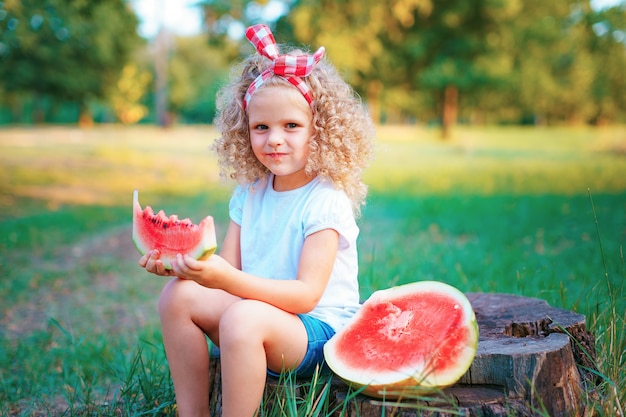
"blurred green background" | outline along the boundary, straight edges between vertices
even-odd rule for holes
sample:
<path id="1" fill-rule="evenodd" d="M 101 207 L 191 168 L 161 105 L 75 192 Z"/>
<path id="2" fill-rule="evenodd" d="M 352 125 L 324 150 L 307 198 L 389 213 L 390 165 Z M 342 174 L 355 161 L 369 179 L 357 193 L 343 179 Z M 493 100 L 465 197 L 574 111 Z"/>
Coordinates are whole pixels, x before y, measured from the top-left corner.
<path id="1" fill-rule="evenodd" d="M 455 123 L 469 124 L 596 125 L 626 121 L 626 2 L 618 0 L 463 0 L 272 0 L 250 1 L 201 0 L 186 6 L 196 9 L 199 22 L 178 23 L 178 28 L 160 24 L 169 10 L 163 0 L 103 0 L 96 2 L 81 0 L 0 0 L 0 124 L 67 123 L 156 123 L 167 126 L 176 123 L 211 123 L 215 113 L 215 92 L 228 74 L 231 63 L 254 51 L 242 35 L 246 25 L 262 22 L 272 27 L 278 42 L 313 48 L 324 45 L 330 58 L 367 103 L 377 123 L 411 123 L 440 126 L 445 137 Z M 140 22 L 153 25 L 153 32 L 139 34 Z"/>

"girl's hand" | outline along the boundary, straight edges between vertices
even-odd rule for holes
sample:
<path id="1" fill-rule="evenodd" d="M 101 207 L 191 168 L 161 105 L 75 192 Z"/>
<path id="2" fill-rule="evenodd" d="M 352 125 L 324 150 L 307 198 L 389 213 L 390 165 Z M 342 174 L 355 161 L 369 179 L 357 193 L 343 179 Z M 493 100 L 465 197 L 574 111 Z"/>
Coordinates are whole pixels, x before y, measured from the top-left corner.
<path id="1" fill-rule="evenodd" d="M 139 265 L 144 268 L 149 272 L 161 276 L 173 276 L 177 274 L 172 270 L 165 269 L 163 262 L 160 259 L 160 252 L 157 250 L 151 250 L 139 259 Z"/>
<path id="2" fill-rule="evenodd" d="M 185 279 L 193 280 L 203 286 L 210 288 L 215 288 L 224 289 L 223 285 L 225 278 L 228 274 L 228 270 L 233 268 L 225 259 L 218 255 L 213 255 L 209 258 L 205 260 L 197 260 L 187 255 L 183 255 L 179 254 L 172 262 L 172 273 L 180 278 Z"/>

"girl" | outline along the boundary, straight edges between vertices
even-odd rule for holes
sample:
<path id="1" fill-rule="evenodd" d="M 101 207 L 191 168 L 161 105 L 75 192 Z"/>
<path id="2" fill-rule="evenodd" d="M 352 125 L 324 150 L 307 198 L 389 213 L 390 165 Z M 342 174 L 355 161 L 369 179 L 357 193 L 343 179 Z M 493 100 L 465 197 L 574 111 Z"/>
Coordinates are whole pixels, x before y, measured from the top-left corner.
<path id="1" fill-rule="evenodd" d="M 371 156 L 373 124 L 362 104 L 332 66 L 322 60 L 324 48 L 311 55 L 297 51 L 281 56 L 272 34 L 265 25 L 249 27 L 246 34 L 258 53 L 245 60 L 241 73 L 219 95 L 216 125 L 221 134 L 215 145 L 223 173 L 240 183 L 229 202 L 230 222 L 220 253 L 202 262 L 179 254 L 170 271 L 165 270 L 157 252 L 153 251 L 140 259 L 139 264 L 153 274 L 176 276 L 164 289 L 158 302 L 164 342 L 180 416 L 208 416 L 208 350 L 205 335 L 220 348 L 223 417 L 253 416 L 262 399 L 267 373 L 277 375 L 284 371 L 293 371 L 299 376 L 310 376 L 323 363 L 323 344 L 349 320 L 359 307 L 356 242 L 358 230 L 355 220 L 367 193 L 360 176 Z"/>

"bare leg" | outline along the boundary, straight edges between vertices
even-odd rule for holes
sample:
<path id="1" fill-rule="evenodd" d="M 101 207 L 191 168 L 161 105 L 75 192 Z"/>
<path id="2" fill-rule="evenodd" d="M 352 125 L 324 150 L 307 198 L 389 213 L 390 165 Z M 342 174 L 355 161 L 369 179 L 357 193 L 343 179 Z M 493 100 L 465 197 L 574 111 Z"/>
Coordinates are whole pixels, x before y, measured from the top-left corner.
<path id="1" fill-rule="evenodd" d="M 175 389 L 179 417 L 209 417 L 208 401 L 209 361 L 208 347 L 205 334 L 217 343 L 219 320 L 224 310 L 231 304 L 239 299 L 219 290 L 214 290 L 203 287 L 192 281 L 174 279 L 165 286 L 159 301 L 159 312 L 161 320 L 164 344 Z"/>
<path id="2" fill-rule="evenodd" d="M 223 417 L 253 417 L 261 401 L 266 379 L 266 371 L 268 367 L 274 371 L 279 372 L 283 369 L 293 369 L 300 363 L 306 352 L 308 338 L 304 326 L 298 317 L 263 302 L 252 300 L 240 300 L 227 308 L 222 317 L 219 328 L 222 380 L 222 405 Z"/>

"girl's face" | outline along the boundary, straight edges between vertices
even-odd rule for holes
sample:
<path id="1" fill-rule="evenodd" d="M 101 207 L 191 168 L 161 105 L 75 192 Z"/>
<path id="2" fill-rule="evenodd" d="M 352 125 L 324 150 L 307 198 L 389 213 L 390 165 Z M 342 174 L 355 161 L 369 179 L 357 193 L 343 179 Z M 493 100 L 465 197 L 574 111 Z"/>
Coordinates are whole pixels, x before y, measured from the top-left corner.
<path id="1" fill-rule="evenodd" d="M 309 144 L 312 134 L 312 115 L 309 105 L 297 89 L 290 86 L 265 86 L 254 93 L 248 106 L 248 115 L 251 146 L 256 158 L 275 175 L 273 187 L 278 191 L 285 191 L 298 188 L 310 182 L 313 178 L 306 175 L 305 168 L 309 154 Z"/>

